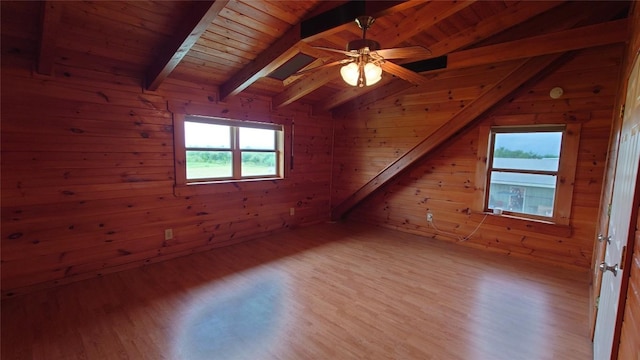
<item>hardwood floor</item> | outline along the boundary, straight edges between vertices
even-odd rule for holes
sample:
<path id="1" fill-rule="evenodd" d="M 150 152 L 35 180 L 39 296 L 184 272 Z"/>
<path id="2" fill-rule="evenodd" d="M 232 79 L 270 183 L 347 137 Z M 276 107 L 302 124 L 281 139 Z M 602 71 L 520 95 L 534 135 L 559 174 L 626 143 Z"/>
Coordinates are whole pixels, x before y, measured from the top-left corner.
<path id="1" fill-rule="evenodd" d="M 592 359 L 588 320 L 588 273 L 555 268 L 407 234 L 356 223 L 338 223 L 308 227 L 253 241 L 13 298 L 2 301 L 2 359 L 418 359 Z"/>

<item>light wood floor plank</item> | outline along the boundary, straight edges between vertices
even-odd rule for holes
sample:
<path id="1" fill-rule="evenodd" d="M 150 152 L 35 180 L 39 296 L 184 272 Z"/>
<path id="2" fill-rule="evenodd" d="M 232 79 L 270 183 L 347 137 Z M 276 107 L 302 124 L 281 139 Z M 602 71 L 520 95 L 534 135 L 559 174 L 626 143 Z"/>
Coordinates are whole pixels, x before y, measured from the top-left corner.
<path id="1" fill-rule="evenodd" d="M 9 299 L 2 301 L 2 359 L 392 359 L 592 359 L 588 323 L 588 274 L 566 269 L 559 269 L 407 234 L 356 223 L 338 223 L 308 227 L 253 241 Z"/>

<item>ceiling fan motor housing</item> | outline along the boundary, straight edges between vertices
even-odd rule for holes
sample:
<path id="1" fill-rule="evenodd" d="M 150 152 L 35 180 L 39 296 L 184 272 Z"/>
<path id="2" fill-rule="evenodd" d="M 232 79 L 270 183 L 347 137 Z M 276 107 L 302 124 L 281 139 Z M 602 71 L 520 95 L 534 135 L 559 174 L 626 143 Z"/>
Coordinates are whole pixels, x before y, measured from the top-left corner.
<path id="1" fill-rule="evenodd" d="M 373 51 L 380 50 L 380 47 L 381 48 L 379 43 L 373 40 L 367 39 L 359 39 L 351 41 L 347 44 L 346 51 L 357 51 L 363 49 L 368 46 L 369 50 L 369 51 Z"/>

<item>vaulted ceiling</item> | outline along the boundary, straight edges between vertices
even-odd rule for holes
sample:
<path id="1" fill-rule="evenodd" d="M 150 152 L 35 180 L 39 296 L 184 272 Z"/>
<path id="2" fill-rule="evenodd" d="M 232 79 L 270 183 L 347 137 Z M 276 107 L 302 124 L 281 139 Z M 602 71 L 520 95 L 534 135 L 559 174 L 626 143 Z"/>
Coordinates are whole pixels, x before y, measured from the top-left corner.
<path id="1" fill-rule="evenodd" d="M 218 88 L 218 101 L 245 92 L 272 97 L 274 107 L 283 107 L 297 101 L 308 103 L 316 110 L 339 110 L 363 100 L 372 101 L 391 92 L 427 83 L 430 74 L 497 62 L 563 52 L 626 40 L 628 1 L 587 2 L 543 1 L 343 1 L 216 0 L 192 2 L 176 1 L 123 1 L 16 3 L 12 12 L 25 15 L 2 21 L 33 21 L 34 34 L 3 34 L 12 37 L 31 36 L 35 42 L 36 71 L 48 76 L 70 66 L 110 72 L 120 76 L 140 79 L 141 86 L 148 91 L 159 89 L 168 78 L 206 84 Z M 341 54 L 319 50 L 317 46 L 343 49 L 348 42 L 362 37 L 362 33 L 353 20 L 363 13 L 377 18 L 366 37 L 375 40 L 384 48 L 420 45 L 431 50 L 431 56 L 419 59 L 405 59 L 402 67 L 421 73 L 417 78 L 410 72 L 385 73 L 381 82 L 373 86 L 361 88 L 347 86 L 339 76 L 339 66 L 327 67 L 301 76 L 291 75 L 300 59 L 310 62 L 306 68 L 318 66 L 344 58 Z M 42 13 L 40 18 L 30 20 L 34 13 Z"/>

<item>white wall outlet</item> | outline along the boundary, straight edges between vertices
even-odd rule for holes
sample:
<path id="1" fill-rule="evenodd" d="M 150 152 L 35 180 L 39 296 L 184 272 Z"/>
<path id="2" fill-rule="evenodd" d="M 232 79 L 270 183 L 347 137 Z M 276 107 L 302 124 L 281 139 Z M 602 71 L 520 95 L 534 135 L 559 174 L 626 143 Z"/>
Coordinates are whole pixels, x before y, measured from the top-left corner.
<path id="1" fill-rule="evenodd" d="M 289 212 L 290 214 L 290 216 L 294 216 L 295 214 L 295 208 L 293 207 L 291 207 Z"/>
<path id="2" fill-rule="evenodd" d="M 173 230 L 171 229 L 165 229 L 164 234 L 165 240 L 169 240 L 173 239 Z"/>
<path id="3" fill-rule="evenodd" d="M 429 212 L 428 211 L 426 218 L 428 222 L 432 222 L 433 220 L 433 214 Z"/>

